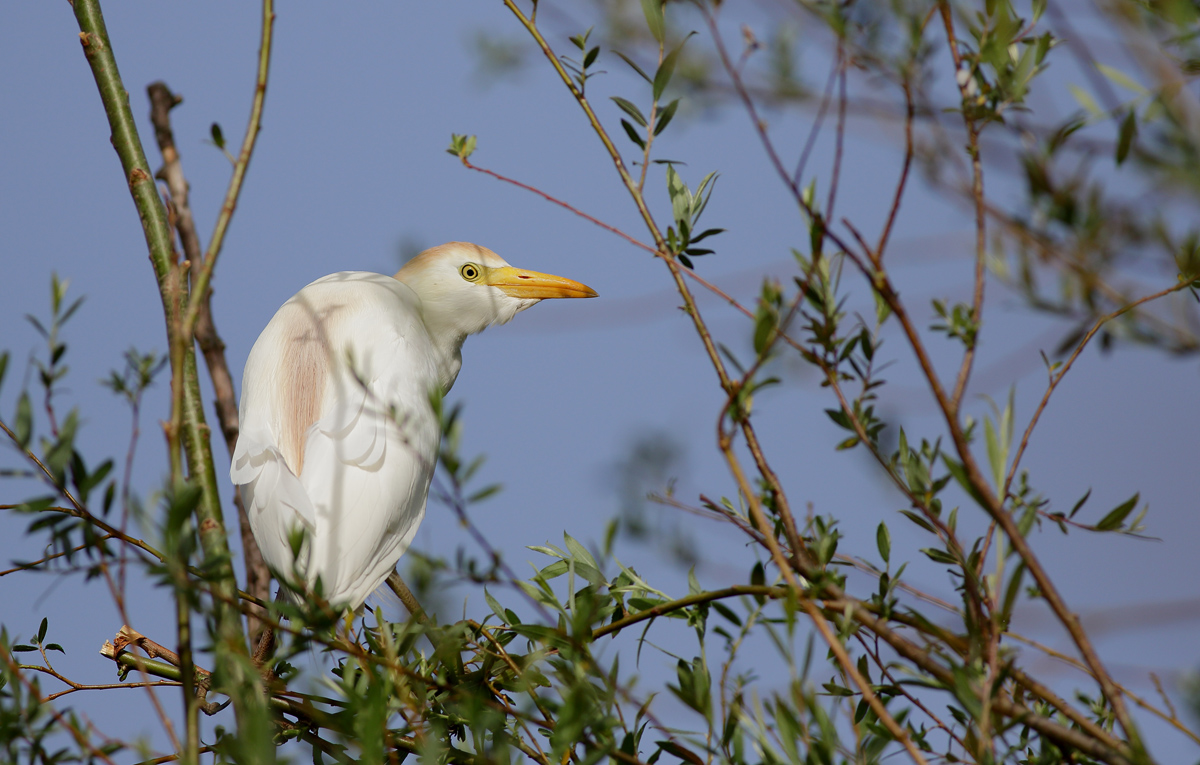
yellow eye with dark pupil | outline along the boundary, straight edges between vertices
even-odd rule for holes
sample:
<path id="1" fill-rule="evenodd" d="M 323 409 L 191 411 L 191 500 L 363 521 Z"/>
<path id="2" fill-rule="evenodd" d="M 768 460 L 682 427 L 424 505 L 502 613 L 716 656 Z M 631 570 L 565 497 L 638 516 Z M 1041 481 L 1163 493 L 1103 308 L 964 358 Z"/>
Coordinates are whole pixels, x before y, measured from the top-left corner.
<path id="1" fill-rule="evenodd" d="M 467 264 L 460 269 L 460 273 L 465 280 L 472 281 L 476 280 L 479 276 L 479 271 L 478 267 L 472 264 Z"/>

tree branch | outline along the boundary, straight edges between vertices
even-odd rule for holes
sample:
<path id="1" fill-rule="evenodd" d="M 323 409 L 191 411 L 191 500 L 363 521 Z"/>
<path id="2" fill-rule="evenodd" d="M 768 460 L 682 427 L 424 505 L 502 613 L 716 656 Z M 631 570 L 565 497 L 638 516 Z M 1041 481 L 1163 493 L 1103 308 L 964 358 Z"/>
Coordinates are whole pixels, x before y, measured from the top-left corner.
<path id="1" fill-rule="evenodd" d="M 182 97 L 172 93 L 162 81 L 150 84 L 147 89 L 151 107 L 150 117 L 164 164 L 155 175 L 166 182 L 170 193 L 170 201 L 175 213 L 175 222 L 185 257 L 190 263 L 192 283 L 196 283 L 205 260 L 189 202 L 189 187 L 174 140 L 169 111 L 183 101 Z M 210 289 L 198 305 L 195 327 L 195 338 L 203 354 L 215 395 L 215 411 L 229 455 L 234 453 L 239 432 L 238 405 L 236 390 L 225 356 L 225 345 L 217 331 L 212 317 Z M 237 511 L 246 577 L 245 590 L 263 601 L 270 599 L 270 574 L 252 533 L 239 491 L 234 493 L 234 500 Z M 251 614 L 247 626 L 252 641 L 257 642 L 262 628 L 257 615 Z"/>
<path id="2" fill-rule="evenodd" d="M 121 161 L 123 173 L 139 213 L 163 304 L 169 339 L 183 329 L 181 307 L 173 298 L 171 283 L 172 259 L 172 239 L 166 212 L 153 182 L 102 14 L 99 0 L 75 0 L 74 8 L 84 52 L 95 79 L 109 121 L 112 142 Z M 190 334 L 186 341 L 181 367 L 172 369 L 184 386 L 183 442 L 186 448 L 190 478 L 203 490 L 196 511 L 201 544 L 214 579 L 214 590 L 227 597 L 214 600 L 218 654 L 229 653 L 237 664 L 237 657 L 249 657 L 238 611 L 224 605 L 222 600 L 232 600 L 238 591 L 229 558 L 228 544 L 223 525 L 220 497 L 209 441 L 209 430 L 204 418 Z M 225 676 L 243 691 L 232 694 L 240 736 L 259 736 L 263 705 L 249 678 L 232 668 Z"/>

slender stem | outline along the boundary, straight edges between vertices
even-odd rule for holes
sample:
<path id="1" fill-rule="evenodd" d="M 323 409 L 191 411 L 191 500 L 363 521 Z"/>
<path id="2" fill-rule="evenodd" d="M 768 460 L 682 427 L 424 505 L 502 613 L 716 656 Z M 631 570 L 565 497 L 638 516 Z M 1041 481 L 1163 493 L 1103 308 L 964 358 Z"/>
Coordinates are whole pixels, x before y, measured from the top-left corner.
<path id="1" fill-rule="evenodd" d="M 901 727 L 874 693 L 868 680 L 862 676 L 839 639 L 833 632 L 827 620 L 812 601 L 806 599 L 801 602 L 801 606 L 805 609 L 843 668 L 858 688 L 872 710 L 892 735 L 905 747 L 913 761 L 925 765 L 927 762 L 915 745 L 906 731 Z"/>
<path id="2" fill-rule="evenodd" d="M 824 120 L 832 95 L 833 88 L 841 67 L 840 57 L 835 57 L 817 112 L 796 165 L 791 181 L 793 185 L 800 186 L 803 181 L 803 174 Z"/>
<path id="3" fill-rule="evenodd" d="M 898 213 L 905 189 L 914 154 L 913 126 L 915 111 L 910 82 L 906 79 L 902 85 L 905 96 L 906 109 L 905 124 L 905 154 L 900 176 L 886 222 L 875 249 L 875 264 L 878 268 L 882 262 L 892 229 Z"/>
<path id="4" fill-rule="evenodd" d="M 761 596 L 775 599 L 787 596 L 787 588 L 762 585 L 736 585 L 723 589 L 699 593 L 658 605 L 626 616 L 594 630 L 592 634 L 593 640 L 621 631 L 632 625 L 692 606 L 731 597 L 746 596 Z"/>
<path id="5" fill-rule="evenodd" d="M 846 94 L 847 78 L 847 62 L 842 41 L 839 37 L 836 56 L 838 75 L 838 116 L 835 134 L 835 145 L 834 158 L 831 173 L 831 178 L 825 214 L 827 219 L 835 219 L 835 207 L 841 170 L 844 147 L 847 98 Z"/>
<path id="6" fill-rule="evenodd" d="M 1050 382 L 1023 435 L 1006 477 L 1003 492 L 1006 496 L 1018 470 L 1021 460 L 1041 416 L 1049 402 L 1050 398 L 1090 341 L 1105 324 L 1145 304 L 1194 285 L 1190 282 L 1182 281 L 1175 285 L 1145 296 L 1127 304 L 1099 319 L 1080 341 L 1070 356 L 1057 373 L 1051 372 Z"/>
<path id="7" fill-rule="evenodd" d="M 972 174 L 971 196 L 974 203 L 976 239 L 975 268 L 971 320 L 977 328 L 982 321 L 986 268 L 986 215 L 983 181 L 983 175 L 978 124 L 969 116 L 967 108 L 971 95 L 968 89 L 970 81 L 960 80 L 959 85 L 962 108 L 962 117 L 968 138 L 967 150 L 971 160 Z M 950 402 L 952 411 L 957 415 L 972 371 L 978 340 L 978 332 L 966 346 Z M 948 2 L 941 0 L 938 6 L 942 17 L 948 44 L 955 67 L 956 74 L 963 71 L 963 62 L 958 47 L 951 11 Z"/>
<path id="8" fill-rule="evenodd" d="M 193 283 L 198 279 L 204 262 L 204 257 L 189 201 L 189 186 L 183 171 L 180 155 L 174 140 L 169 111 L 182 102 L 182 98 L 172 93 L 164 82 L 154 82 L 146 89 L 152 106 L 151 118 L 163 163 L 156 176 L 166 181 L 170 194 L 170 206 L 184 256 L 188 262 Z M 225 355 L 225 345 L 216 328 L 212 315 L 209 290 L 199 303 L 194 332 L 195 339 L 203 354 L 215 397 L 215 410 L 229 456 L 234 453 L 239 431 L 237 394 Z M 245 589 L 261 600 L 269 600 L 270 574 L 255 540 L 239 493 L 235 491 L 234 500 L 237 510 L 246 576 Z M 247 620 L 248 632 L 257 639 L 261 629 L 258 617 L 252 614 Z"/>
<path id="9" fill-rule="evenodd" d="M 852 249 L 832 232 L 826 232 L 872 283 L 896 316 L 944 417 L 957 453 L 961 461 L 969 483 L 978 490 L 985 502 L 983 508 L 1000 526 L 1027 567 L 1053 612 L 1067 630 L 1086 661 L 1093 670 L 1105 695 L 1109 698 L 1136 752 L 1144 751 L 1135 728 L 1120 699 L 1119 694 L 1077 619 L 1069 610 L 1014 521 L 994 495 L 975 460 L 950 400 L 921 340 L 896 291 L 884 272 L 871 270 L 854 254 Z M 797 203 L 811 216 L 815 213 L 804 202 L 799 189 L 785 170 L 760 118 L 747 90 L 725 54 L 715 24 L 709 15 L 710 27 L 718 44 L 718 51 L 776 172 L 792 192 Z"/>
<path id="10" fill-rule="evenodd" d="M 660 255 L 654 247 L 643 243 L 627 233 L 537 188 L 489 169 L 478 166 L 470 162 L 468 158 L 462 157 L 461 161 L 464 166 L 471 170 L 479 172 L 537 195 L 545 200 L 557 205 L 620 237 L 632 245 L 655 255 Z"/>
<path id="11" fill-rule="evenodd" d="M 169 338 L 182 328 L 181 311 L 169 285 L 172 267 L 172 239 L 167 215 L 152 178 L 117 65 L 98 0 L 75 0 L 73 7 L 81 31 L 80 38 L 99 91 L 112 133 L 112 142 L 121 161 L 124 177 L 139 213 L 163 304 Z M 214 590 L 233 599 L 238 592 L 223 526 L 219 492 L 200 395 L 193 350 L 189 342 L 182 357 L 182 370 L 173 367 L 173 374 L 180 375 L 184 385 L 183 445 L 187 452 L 189 477 L 203 490 L 196 511 L 202 547 L 214 581 Z M 240 735 L 255 735 L 261 715 L 252 713 L 264 709 L 260 695 L 247 685 L 247 678 L 235 671 L 227 674 L 235 684 L 244 686 L 244 692 L 233 691 L 234 708 Z M 227 607 L 219 599 L 214 602 L 219 652 L 248 655 L 238 611 Z"/>
<path id="12" fill-rule="evenodd" d="M 202 268 L 194 283 L 185 323 L 185 328 L 189 334 L 194 326 L 201 302 L 208 301 L 209 286 L 215 265 L 222 248 L 225 235 L 235 210 L 260 128 L 268 80 L 274 21 L 273 0 L 262 0 L 262 18 L 259 57 L 254 96 L 248 125 L 226 194 L 211 237 Z"/>
<path id="13" fill-rule="evenodd" d="M 162 765 L 166 763 L 177 761 L 181 759 L 181 753 L 176 753 L 145 760 L 136 765 Z M 214 746 L 207 745 L 199 748 L 198 753 L 202 754 L 214 751 Z"/>
<path id="14" fill-rule="evenodd" d="M 0 647 L 0 655 L 12 674 L 31 696 L 35 697 L 37 701 L 36 707 L 47 710 L 59 725 L 70 734 L 80 748 L 87 751 L 91 757 L 112 765 L 117 765 L 105 752 L 98 749 L 92 743 L 89 736 L 82 731 L 75 722 L 56 709 L 52 704 L 48 704 L 35 686 L 23 673 L 11 653 Z"/>
<path id="15" fill-rule="evenodd" d="M 1168 712 L 1163 711 L 1123 686 L 1121 691 L 1130 698 L 1134 703 L 1173 727 L 1200 746 L 1200 735 L 1184 726 L 1180 721 L 1168 697 L 1162 693 L 1161 684 L 1156 675 L 1151 672 L 1151 678 L 1163 701 L 1168 708 Z M 1006 633 L 1006 637 L 1016 640 L 1032 647 L 1090 676 L 1090 671 L 1083 663 L 1076 659 L 1026 637 L 1015 633 Z M 1032 678 L 1014 674 L 1017 683 L 1032 690 L 1039 685 Z"/>
<path id="16" fill-rule="evenodd" d="M 643 193 L 651 152 L 656 132 L 656 124 L 659 102 L 656 97 L 652 102 L 648 124 L 646 128 L 646 140 L 643 149 L 642 164 L 637 184 L 638 193 Z M 665 50 L 664 41 L 659 41 L 658 48 L 658 59 L 657 66 L 661 67 L 664 57 Z"/>
<path id="17" fill-rule="evenodd" d="M 956 448 L 968 471 L 969 481 L 981 482 L 983 497 L 990 491 L 971 455 L 963 433 L 949 407 L 950 400 L 940 383 L 923 345 L 886 274 L 873 272 L 836 236 L 834 240 L 872 281 L 900 321 L 948 422 Z M 1130 762 L 1121 749 L 1106 746 L 1101 740 L 1064 727 L 999 695 L 994 701 L 996 712 L 1030 726 L 1051 740 L 1080 750 L 1105 761 L 1122 764 Z M 612 157 L 615 165 L 655 238 L 658 256 L 668 259 L 661 236 L 623 164 L 587 101 L 574 85 L 536 27 L 520 11 L 511 0 L 504 2 L 535 39 L 585 113 Z M 751 517 L 763 544 L 767 545 L 777 566 L 793 588 L 798 585 L 758 502 L 757 492 L 752 490 L 732 449 L 730 435 L 719 431 L 721 446 L 741 492 L 750 506 Z M 928 652 L 896 634 L 862 604 L 848 600 L 853 616 L 891 645 L 906 658 L 932 674 L 951 688 L 955 682 L 952 670 L 942 666 Z M 695 323 L 725 390 L 732 397 L 736 392 L 703 322 L 695 308 L 676 263 L 667 261 L 685 302 L 685 308 Z M 784 171 L 751 100 L 736 74 L 732 72 L 738 92 L 748 109 L 770 158 L 780 175 L 789 186 L 801 207 L 812 215 L 800 196 L 799 190 Z M 992 497 L 983 508 L 999 520 L 1006 532 L 1018 537 L 1015 545 L 1022 544 L 1015 526 Z M 1041 569 L 1026 544 L 1020 551 L 1032 572 Z M 1060 616 L 1066 612 L 1060 601 L 1048 598 Z M 824 589 L 832 596 L 841 590 L 830 585 Z"/>
<path id="18" fill-rule="evenodd" d="M 584 112 L 589 122 L 608 153 L 618 173 L 654 240 L 658 256 L 665 261 L 684 303 L 684 310 L 692 320 L 723 388 L 728 393 L 732 393 L 731 380 L 709 331 L 695 304 L 694 299 L 682 275 L 680 265 L 669 256 L 665 241 L 636 183 L 628 171 L 622 158 L 585 96 L 577 87 L 537 27 L 517 6 L 514 0 L 504 0 L 505 5 L 533 37 L 544 54 Z"/>
<path id="19" fill-rule="evenodd" d="M 546 57 L 583 110 L 591 125 L 610 156 L 623 182 L 634 201 L 644 221 L 654 236 L 658 250 L 666 252 L 665 243 L 637 185 L 626 167 L 623 159 L 605 130 L 584 94 L 580 91 L 533 21 L 518 8 L 514 0 L 503 0 L 504 4 L 514 15 L 534 39 Z"/>

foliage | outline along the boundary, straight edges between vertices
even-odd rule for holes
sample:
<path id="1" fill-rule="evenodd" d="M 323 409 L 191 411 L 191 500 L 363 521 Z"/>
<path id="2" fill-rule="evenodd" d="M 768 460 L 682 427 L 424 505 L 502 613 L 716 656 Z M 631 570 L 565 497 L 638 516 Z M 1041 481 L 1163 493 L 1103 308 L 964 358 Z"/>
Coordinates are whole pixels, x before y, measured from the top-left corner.
<path id="1" fill-rule="evenodd" d="M 453 576 L 481 587 L 488 610 L 446 625 L 423 615 L 398 623 L 369 612 L 345 618 L 314 592 L 301 603 L 271 602 L 235 589 L 216 491 L 204 478 L 214 467 L 195 385 L 192 333 L 220 242 L 190 288 L 174 253 L 155 251 L 170 339 L 172 471 L 149 512 L 139 506 L 128 475 L 113 477 L 114 460 L 84 456 L 75 441 L 80 413 L 57 414 L 67 348 L 62 331 L 80 302 L 66 303 L 67 283 L 54 277 L 49 321 L 29 319 L 47 347 L 35 362 L 45 418 L 35 418 L 28 390 L 0 423 L 17 459 L 13 474 L 40 481 L 42 493 L 5 507 L 29 518 L 29 545 L 47 552 L 4 575 L 49 569 L 103 579 L 122 609 L 127 569 L 170 590 L 178 611 L 177 651 L 125 629 L 103 655 L 120 669 L 119 683 L 182 692 L 186 713 L 174 758 L 191 763 L 210 750 L 220 762 L 269 762 L 280 744 L 306 748 L 316 762 L 394 762 L 414 753 L 428 762 L 742 762 L 873 763 L 900 756 L 918 762 L 1151 763 L 1128 704 L 1135 703 L 1200 741 L 1171 710 L 1138 699 L 1113 680 L 1028 541 L 1042 527 L 1136 535 L 1146 512 L 1137 495 L 1108 511 L 1054 508 L 1040 493 L 1022 455 L 1050 397 L 1090 340 L 1130 339 L 1177 353 L 1198 349 L 1194 309 L 1155 313 L 1154 300 L 1192 299 L 1200 282 L 1200 230 L 1111 187 L 1112 172 L 1133 173 L 1140 188 L 1169 187 L 1194 210 L 1200 166 L 1191 91 L 1179 86 L 1197 70 L 1196 10 L 1190 3 L 1116 3 L 1106 21 L 1140 51 L 1139 72 L 1121 73 L 1062 41 L 1067 18 L 1038 0 L 1026 12 L 1007 0 L 966 3 L 800 3 L 835 53 L 819 114 L 836 101 L 838 142 L 845 127 L 848 72 L 867 72 L 892 99 L 905 133 L 904 163 L 886 224 L 873 245 L 850 221 L 835 217 L 839 166 L 835 163 L 824 204 L 805 173 L 806 149 L 794 170 L 784 165 L 758 110 L 813 96 L 795 77 L 797 53 L 784 28 L 764 47 L 749 30 L 737 62 L 726 48 L 722 3 L 606 5 L 602 27 L 550 36 L 530 8 L 505 2 L 580 107 L 646 228 L 648 242 L 607 226 L 659 259 L 678 292 L 722 393 L 716 445 L 739 489 L 734 497 L 658 500 L 728 524 L 731 544 L 754 544 L 758 560 L 738 579 L 708 590 L 690 575 L 688 593 L 664 593 L 613 554 L 612 537 L 593 549 L 564 532 L 561 545 L 532 546 L 544 565 L 522 578 L 479 536 L 483 559 L 423 560 L 426 580 Z M 693 294 L 706 288 L 694 258 L 717 255 L 720 229 L 703 217 L 719 177 L 658 156 L 655 145 L 691 101 L 743 108 L 804 228 L 790 280 L 764 279 L 756 305 L 743 307 L 748 353 L 715 341 Z M 798 517 L 755 430 L 754 394 L 778 382 L 770 369 L 783 356 L 814 368 L 828 394 L 827 415 L 843 432 L 831 448 L 863 451 L 906 501 L 901 515 L 928 540 L 922 549 L 900 550 L 886 522 L 877 526 L 874 552 L 841 553 L 838 518 Z M 129 744 L 100 735 L 55 699 L 88 687 L 57 672 L 46 619 L 24 640 L 0 631 L 0 749 L 12 763 L 95 762 L 144 755 Z M 979 337 L 988 327 L 983 294 L 989 273 L 1016 286 L 1034 308 L 1076 317 L 1078 330 L 1065 338 L 1040 406 L 1019 435 L 1012 396 L 978 424 L 961 408 Z M 933 301 L 930 315 L 903 300 L 886 269 L 889 236 L 913 167 L 974 211 L 977 229 L 971 302 Z M 1015 649 L 1009 622 L 1018 603 L 1043 600 L 1072 638 L 1078 660 L 1100 689 L 1071 702 L 1051 691 Z M 884 362 L 903 356 L 916 360 L 943 417 L 939 430 L 886 440 Z M 1059 125 L 1041 125 L 1029 97 L 1051 60 L 1073 54 L 1128 94 L 1104 86 L 1102 107 L 1080 90 L 1081 111 Z M 498 490 L 472 482 L 480 461 L 460 454 L 461 411 L 433 402 L 444 423 L 437 496 L 469 525 L 468 507 Z M 167 360 L 133 350 L 105 383 L 131 407 L 136 435 L 139 402 Z M 663 689 L 644 690 L 630 666 L 659 635 L 669 635 L 677 674 Z M 945 570 L 959 598 L 935 607 L 904 578 L 908 561 L 918 554 Z M 1027 180 L 1027 195 L 1011 210 L 988 195 L 984 173 L 1016 156 Z M 635 87 L 599 107 L 587 98 L 599 66 L 628 67 Z M 1115 286 L 1118 276 L 1144 262 L 1170 269 L 1173 279 L 1141 290 Z M 94 1 L 76 0 L 86 48 L 111 51 Z M 135 133 L 117 131 L 119 91 L 97 75 L 125 160 L 141 152 Z M 252 612 L 275 631 L 277 646 L 250 650 L 237 614 Z M 217 714 L 228 699 L 235 708 L 233 725 L 200 742 L 197 713 Z M 952 379 L 934 370 L 928 347 L 950 341 L 960 361 Z M 505 179 L 470 163 L 479 150 L 476 136 L 454 135 L 448 150 L 466 166 Z M 163 202 L 134 189 L 148 232 Z M 686 709 L 681 726 L 660 716 L 667 697 Z M 985 519 L 986 533 L 969 534 L 959 515 Z M 672 222 L 662 227 L 650 210 L 669 202 Z M 141 517 L 149 542 L 128 532 L 128 523 Z M 870 588 L 846 576 L 849 565 L 870 576 Z M 646 171 L 657 162 L 664 168 L 665 189 Z M 903 339 L 884 355 L 884 329 Z M 570 56 L 556 52 L 550 37 L 565 37 Z M 311 667 L 311 652 L 321 652 L 329 671 Z M 238 184 L 249 150 L 233 161 Z M 316 673 L 318 693 L 299 692 Z"/>

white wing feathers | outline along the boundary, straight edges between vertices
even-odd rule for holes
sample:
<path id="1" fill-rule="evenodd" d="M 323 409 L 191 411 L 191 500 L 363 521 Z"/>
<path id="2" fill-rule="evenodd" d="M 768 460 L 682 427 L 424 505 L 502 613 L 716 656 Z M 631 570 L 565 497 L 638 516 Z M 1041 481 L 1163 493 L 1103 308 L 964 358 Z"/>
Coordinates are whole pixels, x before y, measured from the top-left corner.
<path id="1" fill-rule="evenodd" d="M 410 288 L 390 277 L 362 272 L 342 272 L 313 282 L 284 304 L 257 341 L 246 363 L 240 412 L 241 429 L 230 474 L 242 492 L 250 522 L 267 564 L 278 574 L 290 578 L 295 567 L 311 587 L 320 576 L 326 599 L 355 608 L 385 579 L 412 540 L 421 521 L 438 446 L 439 428 L 429 404 L 429 394 L 439 383 L 432 345 L 419 315 L 419 300 Z M 307 530 L 308 541 L 295 562 L 289 540 L 295 529 Z"/>

